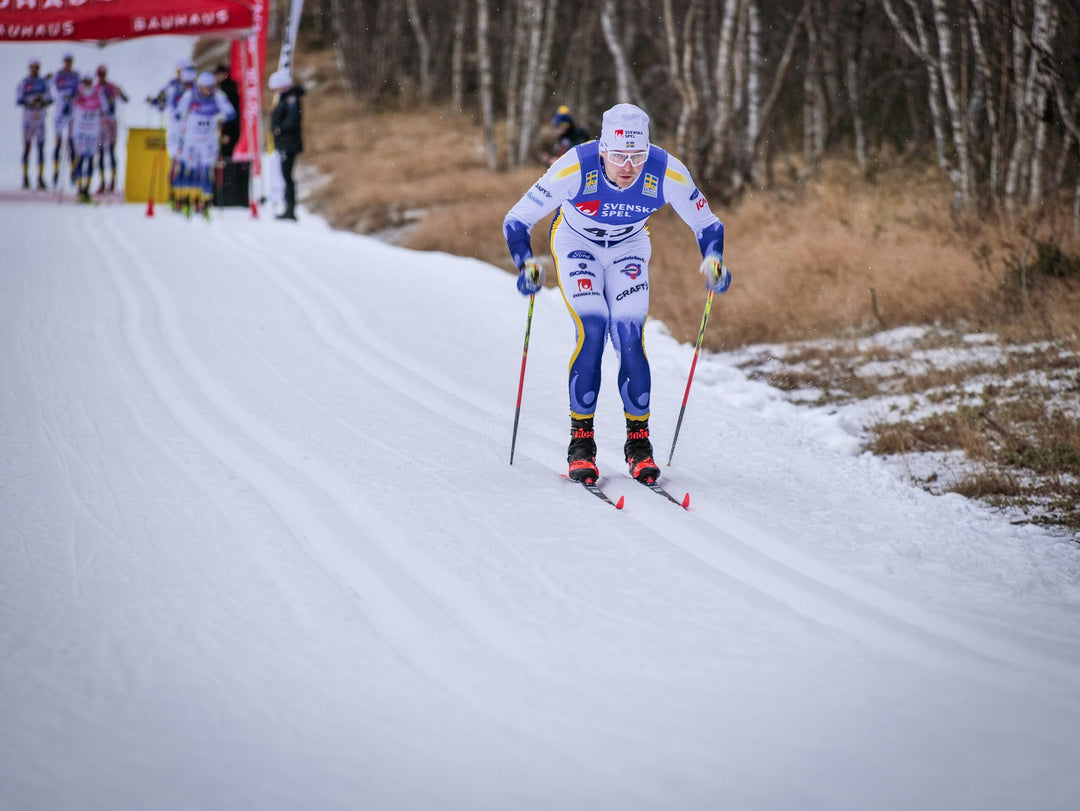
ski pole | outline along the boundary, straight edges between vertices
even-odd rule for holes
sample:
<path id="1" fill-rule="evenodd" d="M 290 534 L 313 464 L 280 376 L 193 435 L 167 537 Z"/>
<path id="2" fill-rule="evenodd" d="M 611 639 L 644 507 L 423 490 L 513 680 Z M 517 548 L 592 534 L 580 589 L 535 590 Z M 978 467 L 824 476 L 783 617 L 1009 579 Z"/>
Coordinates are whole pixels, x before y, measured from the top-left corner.
<path id="1" fill-rule="evenodd" d="M 514 421 L 509 463 L 513 465 L 514 452 L 519 421 L 527 356 L 535 298 L 535 293 L 530 295 L 528 313 L 524 341 L 517 399 Z"/>
<path id="2" fill-rule="evenodd" d="M 676 443 L 679 435 L 698 358 L 713 299 L 713 291 L 710 289 L 705 305 L 692 362 L 681 408 L 679 414 L 667 465 L 671 465 Z"/>

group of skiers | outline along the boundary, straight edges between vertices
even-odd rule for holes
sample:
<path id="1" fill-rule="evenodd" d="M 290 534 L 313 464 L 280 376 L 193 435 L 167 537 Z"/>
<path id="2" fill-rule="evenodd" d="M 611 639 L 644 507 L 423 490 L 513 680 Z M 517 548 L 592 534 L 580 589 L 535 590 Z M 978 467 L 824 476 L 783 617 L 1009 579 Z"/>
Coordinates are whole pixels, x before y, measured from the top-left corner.
<path id="1" fill-rule="evenodd" d="M 117 102 L 127 102 L 128 98 L 120 87 L 108 79 L 107 66 L 99 65 L 94 73 L 80 74 L 73 69 L 73 53 L 63 53 L 61 69 L 42 77 L 40 59 L 31 59 L 28 66 L 29 74 L 17 85 L 16 104 L 23 108 L 22 129 L 24 147 L 22 157 L 23 189 L 31 189 L 30 170 L 31 156 L 36 145 L 37 171 L 37 188 L 48 189 L 45 180 L 45 149 L 48 108 L 55 104 L 52 187 L 59 187 L 64 160 L 70 162 L 70 177 L 79 190 L 79 200 L 89 203 L 95 160 L 100 171 L 100 183 L 96 193 L 115 191 L 117 172 L 115 149 L 117 137 Z M 106 165 L 111 172 L 106 183 Z"/>
<path id="2" fill-rule="evenodd" d="M 157 95 L 147 100 L 165 115 L 166 147 L 170 163 L 169 172 L 172 206 L 176 211 L 208 213 L 214 196 L 215 182 L 214 171 L 220 156 L 221 144 L 219 125 L 237 121 L 238 115 L 236 106 L 219 84 L 219 79 L 210 71 L 198 72 L 190 60 L 182 59 L 176 63 L 174 76 Z M 228 76 L 228 70 L 219 65 L 217 73 Z"/>

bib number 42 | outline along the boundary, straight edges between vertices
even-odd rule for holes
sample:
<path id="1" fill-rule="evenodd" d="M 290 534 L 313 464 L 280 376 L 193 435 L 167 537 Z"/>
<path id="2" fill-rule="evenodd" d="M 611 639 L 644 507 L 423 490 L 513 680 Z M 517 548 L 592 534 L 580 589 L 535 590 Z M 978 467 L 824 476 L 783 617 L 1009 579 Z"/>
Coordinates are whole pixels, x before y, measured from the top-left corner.
<path id="1" fill-rule="evenodd" d="M 633 225 L 612 229 L 608 229 L 597 227 L 588 227 L 583 230 L 598 240 L 611 240 L 620 238 L 630 234 L 635 230 Z"/>

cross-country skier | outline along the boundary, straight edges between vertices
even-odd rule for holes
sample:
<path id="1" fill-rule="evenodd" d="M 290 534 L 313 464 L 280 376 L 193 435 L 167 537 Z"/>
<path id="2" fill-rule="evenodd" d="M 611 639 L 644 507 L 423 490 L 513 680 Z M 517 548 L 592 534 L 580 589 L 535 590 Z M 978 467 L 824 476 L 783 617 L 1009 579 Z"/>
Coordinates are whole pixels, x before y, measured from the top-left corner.
<path id="1" fill-rule="evenodd" d="M 75 172 L 79 201 L 85 203 L 91 202 L 90 187 L 93 175 L 94 158 L 101 146 L 102 140 L 102 120 L 108 103 L 102 86 L 94 84 L 93 76 L 88 74 L 81 77 L 80 84 L 74 98 L 71 131 L 71 136 L 76 155 Z"/>
<path id="2" fill-rule="evenodd" d="M 206 70 L 198 75 L 195 89 L 186 91 L 177 106 L 178 113 L 184 120 L 181 165 L 176 191 L 177 199 L 197 212 L 208 212 L 214 195 L 213 172 L 219 149 L 217 126 L 219 121 L 233 119 L 237 113 L 222 90 L 218 88 L 214 75 Z"/>
<path id="3" fill-rule="evenodd" d="M 628 430 L 623 452 L 632 476 L 643 481 L 659 478 L 649 436 L 651 377 L 643 342 L 643 329 L 649 307 L 649 268 L 651 245 L 646 223 L 649 216 L 668 202 L 695 234 L 703 259 L 700 268 L 709 290 L 726 292 L 732 278 L 722 261 L 724 229 L 681 161 L 649 142 L 649 119 L 644 111 L 630 104 L 619 104 L 603 113 L 601 138 L 569 149 L 518 201 L 504 219 L 504 234 L 519 274 L 517 287 L 526 296 L 541 290 L 545 271 L 532 254 L 530 232 L 539 220 L 559 208 L 550 230 L 550 246 L 563 296 L 576 325 L 576 345 L 570 360 L 569 379 L 571 438 L 568 450 L 569 476 L 577 481 L 598 479 L 593 423 L 601 377 L 601 358 L 608 335 L 620 357 L 618 380 Z"/>
<path id="4" fill-rule="evenodd" d="M 62 152 L 66 148 L 69 162 L 74 164 L 74 151 L 70 136 L 70 129 L 74 97 L 79 84 L 79 74 L 73 68 L 73 53 L 65 52 L 62 58 L 62 67 L 50 76 L 56 95 L 57 108 L 55 112 L 55 143 L 53 155 L 53 187 L 58 187 L 61 164 Z"/>
<path id="5" fill-rule="evenodd" d="M 184 122 L 178 111 L 179 103 L 185 92 L 193 87 L 197 76 L 196 70 L 189 59 L 183 58 L 176 62 L 175 75 L 156 96 L 146 100 L 165 115 L 166 149 L 170 164 L 169 171 L 170 199 L 172 199 L 172 188 L 177 181 L 181 151 Z"/>
<path id="6" fill-rule="evenodd" d="M 34 57 L 28 64 L 29 73 L 18 85 L 16 95 L 17 105 L 23 107 L 22 128 L 24 147 L 22 156 L 23 188 L 30 189 L 29 168 L 32 146 L 36 143 L 38 168 L 38 188 L 47 189 L 44 179 L 44 145 L 46 137 L 46 107 L 53 102 L 48 82 L 40 74 L 40 61 Z"/>
<path id="7" fill-rule="evenodd" d="M 107 101 L 102 120 L 102 142 L 99 154 L 100 184 L 97 193 L 101 194 L 107 190 L 111 192 L 115 191 L 117 171 L 115 149 L 118 133 L 116 113 L 116 104 L 118 100 L 126 103 L 128 98 L 121 88 L 107 79 L 107 66 L 99 65 L 96 71 L 99 86 L 102 90 Z M 110 178 L 107 188 L 105 170 L 107 156 L 110 169 Z"/>

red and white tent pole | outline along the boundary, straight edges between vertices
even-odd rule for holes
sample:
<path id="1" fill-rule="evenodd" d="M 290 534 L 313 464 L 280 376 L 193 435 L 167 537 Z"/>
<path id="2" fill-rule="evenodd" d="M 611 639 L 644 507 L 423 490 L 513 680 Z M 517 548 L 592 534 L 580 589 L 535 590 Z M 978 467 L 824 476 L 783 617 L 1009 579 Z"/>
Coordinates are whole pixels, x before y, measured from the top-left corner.
<path id="1" fill-rule="evenodd" d="M 241 108 L 238 113 L 241 117 L 241 130 L 233 156 L 234 161 L 250 161 L 249 198 L 253 217 L 258 215 L 257 200 L 262 189 L 262 171 L 261 167 L 262 79 L 264 71 L 267 37 L 267 0 L 256 0 L 253 4 L 253 23 L 251 31 L 246 37 L 232 41 L 230 71 L 240 90 Z"/>

